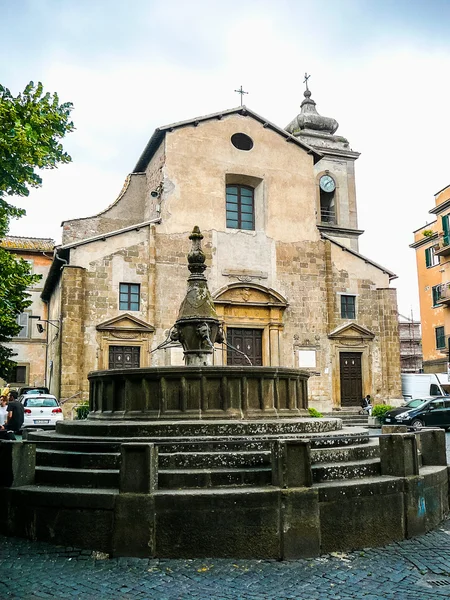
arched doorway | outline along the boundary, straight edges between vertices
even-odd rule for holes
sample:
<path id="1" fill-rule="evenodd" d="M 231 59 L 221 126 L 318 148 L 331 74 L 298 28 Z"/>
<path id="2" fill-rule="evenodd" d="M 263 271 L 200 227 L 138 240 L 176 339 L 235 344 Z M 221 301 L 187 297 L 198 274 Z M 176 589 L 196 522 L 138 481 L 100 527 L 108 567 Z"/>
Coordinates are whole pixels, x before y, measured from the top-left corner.
<path id="1" fill-rule="evenodd" d="M 278 366 L 280 362 L 280 332 L 283 328 L 283 313 L 288 303 L 277 291 L 252 283 L 236 283 L 225 287 L 216 292 L 213 297 L 217 313 L 222 322 L 227 341 L 233 348 L 225 347 L 220 356 L 216 356 L 216 361 L 222 364 L 235 365 L 245 365 L 249 363 L 243 354 L 249 357 L 253 365 L 270 366 Z"/>

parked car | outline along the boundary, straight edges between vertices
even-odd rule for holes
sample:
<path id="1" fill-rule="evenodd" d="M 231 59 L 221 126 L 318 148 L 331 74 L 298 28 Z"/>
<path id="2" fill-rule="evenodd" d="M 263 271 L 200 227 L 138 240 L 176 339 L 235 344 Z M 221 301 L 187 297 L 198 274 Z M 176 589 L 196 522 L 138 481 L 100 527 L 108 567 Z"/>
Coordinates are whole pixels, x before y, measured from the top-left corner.
<path id="1" fill-rule="evenodd" d="M 37 394 L 27 393 L 19 398 L 24 407 L 24 422 L 23 427 L 37 427 L 47 429 L 56 428 L 56 422 L 63 419 L 62 410 L 58 401 L 55 396 L 48 394 Z"/>
<path id="2" fill-rule="evenodd" d="M 427 397 L 414 399 L 402 406 L 386 412 L 383 418 L 383 424 L 405 425 L 413 429 L 418 430 L 425 426 L 432 427 L 437 427 L 450 428 L 450 396 L 439 396 L 437 397 Z"/>

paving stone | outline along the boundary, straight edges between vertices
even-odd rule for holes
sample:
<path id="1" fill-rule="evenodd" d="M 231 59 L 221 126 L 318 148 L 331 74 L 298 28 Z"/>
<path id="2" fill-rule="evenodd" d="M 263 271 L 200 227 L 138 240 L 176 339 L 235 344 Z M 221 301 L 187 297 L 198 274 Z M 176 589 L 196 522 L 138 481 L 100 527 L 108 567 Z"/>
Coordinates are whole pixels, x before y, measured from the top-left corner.
<path id="1" fill-rule="evenodd" d="M 0 599 L 39 599 L 114 600 L 170 600 L 190 598 L 226 600 L 266 600 L 283 598 L 289 600 L 423 600 L 450 597 L 450 587 L 443 584 L 450 576 L 450 552 L 449 546 L 450 520 L 437 529 L 421 537 L 380 548 L 344 553 L 336 553 L 316 559 L 283 562 L 256 560 L 197 559 L 193 560 L 117 559 L 95 560 L 90 551 L 59 547 L 39 542 L 34 543 L 16 538 L 0 537 L 0 562 L 4 576 L 0 582 Z"/>

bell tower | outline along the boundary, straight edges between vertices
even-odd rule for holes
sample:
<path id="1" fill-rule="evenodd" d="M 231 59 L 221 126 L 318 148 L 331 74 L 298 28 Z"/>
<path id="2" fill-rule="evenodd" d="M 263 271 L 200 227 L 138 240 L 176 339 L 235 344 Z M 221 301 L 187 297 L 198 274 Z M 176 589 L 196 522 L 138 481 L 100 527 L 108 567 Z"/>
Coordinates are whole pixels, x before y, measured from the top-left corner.
<path id="1" fill-rule="evenodd" d="M 286 128 L 288 132 L 297 137 L 322 154 L 323 158 L 317 162 L 314 168 L 316 177 L 316 204 L 317 226 L 320 231 L 352 249 L 358 252 L 358 237 L 364 232 L 358 229 L 354 162 L 360 154 L 352 150 L 347 139 L 335 134 L 339 125 L 335 119 L 320 115 L 317 111 L 315 102 L 311 97 L 311 92 L 308 87 L 309 76 L 305 74 L 305 82 L 306 86 L 300 112 Z"/>

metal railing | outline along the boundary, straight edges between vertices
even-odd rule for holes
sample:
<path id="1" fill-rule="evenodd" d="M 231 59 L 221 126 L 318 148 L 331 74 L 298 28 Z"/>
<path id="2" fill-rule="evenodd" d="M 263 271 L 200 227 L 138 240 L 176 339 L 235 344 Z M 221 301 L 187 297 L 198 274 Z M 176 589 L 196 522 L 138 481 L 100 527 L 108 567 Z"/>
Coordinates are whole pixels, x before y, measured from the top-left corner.
<path id="1" fill-rule="evenodd" d="M 321 208 L 320 214 L 322 223 L 327 223 L 336 224 L 336 214 L 334 208 L 332 209 L 325 209 Z"/>

